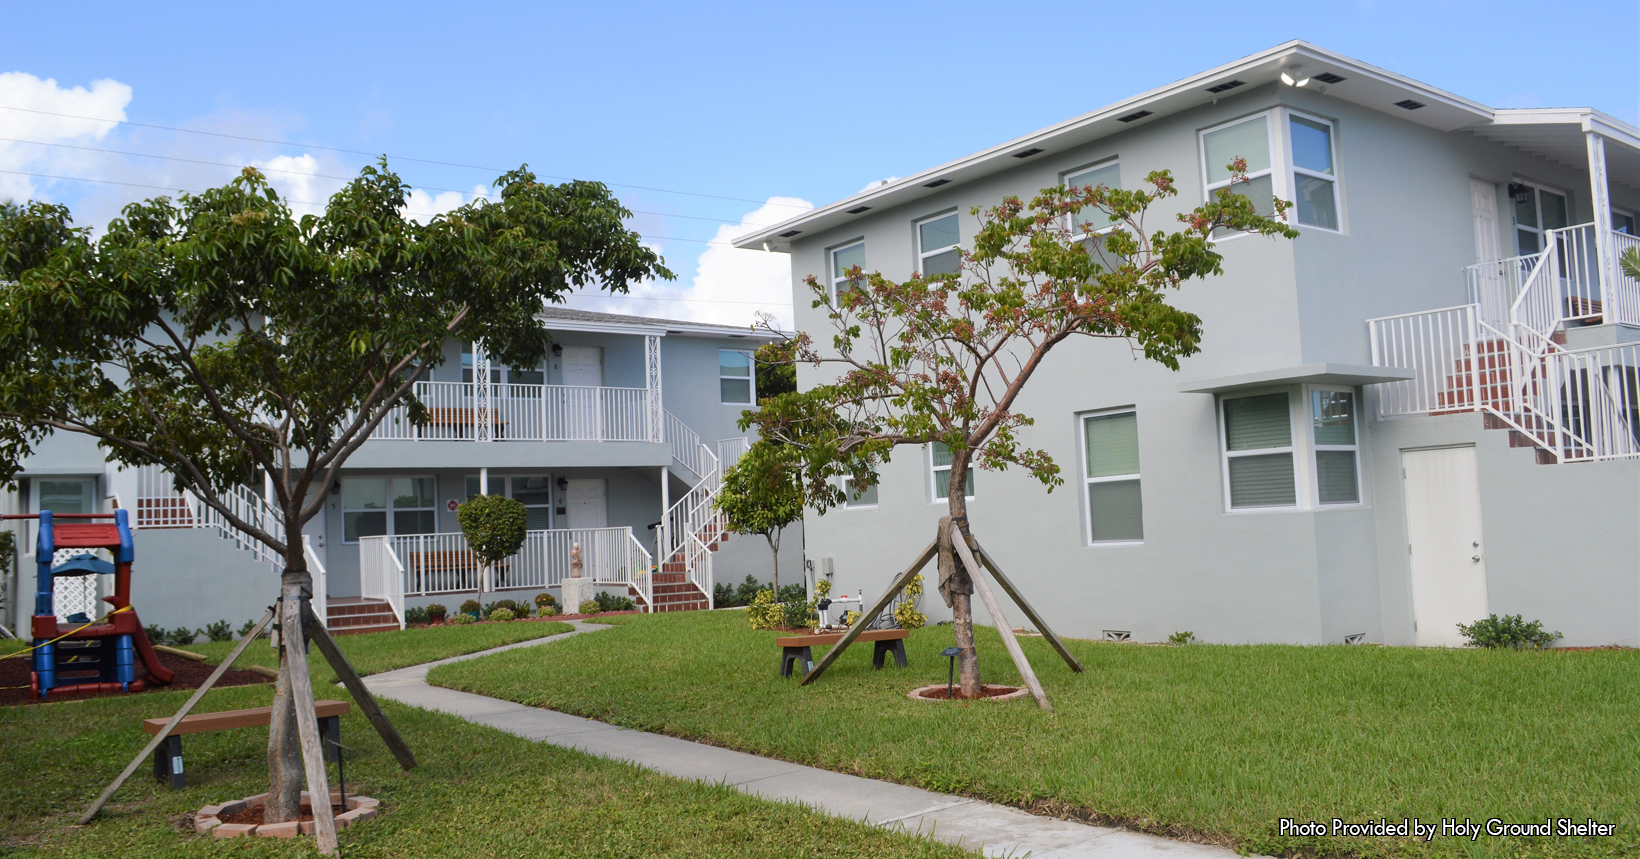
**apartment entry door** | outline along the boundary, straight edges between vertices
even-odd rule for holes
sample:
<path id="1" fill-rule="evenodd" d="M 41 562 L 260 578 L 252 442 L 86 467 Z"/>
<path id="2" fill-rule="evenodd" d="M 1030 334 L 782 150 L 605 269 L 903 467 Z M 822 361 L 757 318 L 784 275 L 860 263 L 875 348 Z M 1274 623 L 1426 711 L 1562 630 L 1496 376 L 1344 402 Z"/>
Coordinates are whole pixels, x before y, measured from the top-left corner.
<path id="1" fill-rule="evenodd" d="M 560 402 L 562 411 L 563 438 L 567 440 L 602 440 L 602 348 L 598 347 L 565 346 L 561 356 L 561 373 L 562 385 Z"/>
<path id="2" fill-rule="evenodd" d="M 567 481 L 566 498 L 568 527 L 572 529 L 595 528 L 607 528 L 607 514 L 606 481 L 602 479 L 571 479 Z"/>
<path id="3" fill-rule="evenodd" d="M 1479 303 L 1483 320 L 1495 326 L 1507 326 L 1514 297 L 1510 291 L 1500 262 L 1507 254 L 1501 253 L 1496 184 L 1471 178 L 1472 211 L 1477 268 L 1475 268 L 1477 294 L 1470 299 Z"/>
<path id="4" fill-rule="evenodd" d="M 1402 457 L 1416 645 L 1460 647 L 1465 643 L 1455 625 L 1471 623 L 1488 615 L 1488 600 L 1476 453 L 1474 446 L 1402 451 Z"/>

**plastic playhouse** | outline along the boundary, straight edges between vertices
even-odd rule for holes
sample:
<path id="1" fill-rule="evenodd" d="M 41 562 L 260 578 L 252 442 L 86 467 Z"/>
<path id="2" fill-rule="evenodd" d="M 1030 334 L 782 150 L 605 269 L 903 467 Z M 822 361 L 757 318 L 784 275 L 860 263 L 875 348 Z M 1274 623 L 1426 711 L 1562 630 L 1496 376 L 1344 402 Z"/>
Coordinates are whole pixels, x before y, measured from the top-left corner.
<path id="1" fill-rule="evenodd" d="M 42 700 L 56 690 L 59 694 L 142 690 L 145 681 L 138 678 L 136 663 L 139 658 L 151 682 L 162 685 L 170 683 L 174 674 L 160 663 L 130 602 L 131 570 L 135 552 L 125 509 L 109 514 L 53 514 L 49 511 L 6 519 L 38 519 L 36 550 L 38 573 L 35 612 L 32 618 L 33 666 L 30 688 Z M 59 578 L 89 575 L 113 575 L 115 594 L 103 598 L 114 610 L 98 621 L 79 615 L 60 624 L 55 609 L 56 583 Z M 97 550 L 106 550 L 114 558 L 113 564 L 98 557 Z M 112 523 L 91 521 L 112 518 Z"/>

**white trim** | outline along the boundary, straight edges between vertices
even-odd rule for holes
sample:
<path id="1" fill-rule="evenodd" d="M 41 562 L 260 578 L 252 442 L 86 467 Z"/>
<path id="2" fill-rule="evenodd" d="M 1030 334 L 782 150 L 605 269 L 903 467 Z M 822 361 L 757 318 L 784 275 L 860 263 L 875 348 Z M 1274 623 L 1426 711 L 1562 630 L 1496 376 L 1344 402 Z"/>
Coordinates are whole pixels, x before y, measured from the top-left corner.
<path id="1" fill-rule="evenodd" d="M 427 479 L 433 482 L 433 504 L 429 507 L 402 508 L 404 512 L 432 512 L 434 516 L 434 531 L 425 533 L 438 533 L 438 482 L 436 474 L 390 474 L 386 475 L 371 475 L 343 476 L 340 481 L 342 491 L 338 499 L 342 520 L 342 545 L 358 546 L 359 540 L 347 540 L 347 514 L 383 512 L 385 530 L 381 536 L 399 536 L 394 529 L 394 514 L 400 510 L 394 504 L 392 484 L 395 479 Z M 348 508 L 345 501 L 346 483 L 351 480 L 380 480 L 384 482 L 384 508 L 379 509 L 361 508 Z"/>
<path id="2" fill-rule="evenodd" d="M 1270 164 L 1268 168 L 1247 173 L 1247 181 L 1269 176 L 1271 180 L 1271 193 L 1273 197 L 1285 200 L 1290 196 L 1286 187 L 1290 174 L 1287 166 L 1290 159 L 1285 157 L 1287 139 L 1276 127 L 1282 122 L 1282 108 L 1271 106 L 1216 125 L 1198 129 L 1196 137 L 1199 170 L 1198 177 L 1203 190 L 1202 203 L 1210 202 L 1217 191 L 1230 186 L 1234 180 L 1228 179 L 1210 183 L 1205 137 L 1210 134 L 1263 118 L 1266 124 L 1268 154 Z M 1244 232 L 1233 231 L 1211 239 L 1216 244 L 1250 235 Z M 1237 157 L 1244 157 L 1244 153 L 1237 153 Z"/>
<path id="3" fill-rule="evenodd" d="M 935 466 L 932 459 L 933 443 L 924 445 L 925 452 L 925 472 L 928 476 L 928 491 L 931 504 L 945 503 L 949 499 L 940 497 L 938 490 L 940 483 L 935 472 L 947 472 L 951 471 L 951 466 Z M 974 465 L 970 461 L 968 476 L 968 481 L 973 483 L 977 493 L 977 480 L 974 475 Z M 973 500 L 976 496 L 972 494 L 965 494 L 964 499 Z M 949 477 L 945 479 L 948 486 Z"/>
<path id="4" fill-rule="evenodd" d="M 1233 394 L 1217 395 L 1215 405 L 1218 428 L 1218 442 L 1223 500 L 1223 512 L 1237 515 L 1296 512 L 1306 510 L 1309 505 L 1305 502 L 1309 496 L 1309 470 L 1302 461 L 1308 446 L 1302 442 L 1305 436 L 1297 411 L 1294 407 L 1294 386 L 1283 386 L 1276 388 L 1237 391 Z M 1241 399 L 1277 393 L 1287 396 L 1289 424 L 1289 444 L 1284 447 L 1261 448 L 1245 451 L 1229 451 L 1225 410 L 1225 403 L 1230 399 Z M 1277 505 L 1250 507 L 1233 507 L 1229 470 L 1229 459 L 1262 455 L 1275 455 L 1289 453 L 1294 473 L 1294 503 L 1290 505 Z M 1298 386 L 1299 398 L 1303 398 L 1303 386 Z"/>
<path id="5" fill-rule="evenodd" d="M 1577 224 L 1572 212 L 1573 197 L 1569 192 L 1558 187 L 1512 174 L 1511 178 L 1504 188 L 1505 197 L 1509 202 L 1511 237 L 1515 244 L 1514 256 L 1529 255 L 1543 252 L 1546 248 L 1543 236 L 1548 229 L 1563 229 Z M 1517 209 L 1515 201 L 1507 186 L 1516 184 L 1534 188 L 1534 211 L 1537 222 L 1536 227 L 1520 225 L 1516 218 Z M 1551 228 L 1543 226 L 1542 192 L 1547 192 L 1563 198 L 1565 204 L 1566 224 L 1561 227 Z M 1519 234 L 1522 229 L 1536 234 L 1539 247 L 1529 254 L 1522 251 L 1519 244 Z"/>
<path id="6" fill-rule="evenodd" d="M 930 257 L 954 250 L 958 252 L 960 267 L 960 244 L 961 220 L 958 211 L 953 209 L 941 213 L 917 219 L 912 222 L 913 236 L 913 243 L 916 250 L 916 255 L 914 271 L 920 274 L 926 274 L 923 263 Z M 956 218 L 958 242 L 932 249 L 923 249 L 921 225 L 946 219 L 947 218 Z"/>
<path id="7" fill-rule="evenodd" d="M 1093 536 L 1092 505 L 1088 495 L 1088 486 L 1097 483 L 1133 482 L 1140 484 L 1141 498 L 1141 531 L 1143 531 L 1143 456 L 1140 457 L 1140 471 L 1129 474 L 1094 477 L 1088 477 L 1087 445 L 1086 428 L 1090 419 L 1132 414 L 1137 424 L 1137 406 L 1124 406 L 1076 413 L 1079 448 L 1078 462 L 1082 487 L 1080 505 L 1083 511 L 1083 543 L 1089 547 L 1136 546 L 1145 544 L 1143 537 L 1137 540 L 1095 540 Z"/>
<path id="8" fill-rule="evenodd" d="M 1337 127 L 1336 121 L 1315 114 L 1284 107 L 1285 120 L 1282 124 L 1281 134 L 1284 166 L 1289 183 L 1288 193 L 1294 204 L 1291 210 L 1291 223 L 1295 228 L 1312 229 L 1335 234 L 1344 234 L 1346 225 L 1341 163 L 1338 156 Z M 1294 117 L 1325 125 L 1327 129 L 1332 175 L 1297 166 L 1291 136 L 1292 121 Z M 1334 228 L 1302 223 L 1298 218 L 1297 192 L 1299 175 L 1330 182 L 1333 186 L 1334 215 L 1338 226 Z"/>
<path id="9" fill-rule="evenodd" d="M 719 383 L 720 404 L 755 408 L 757 400 L 756 395 L 755 370 L 756 362 L 754 350 L 727 348 L 719 348 L 720 357 L 719 366 Z M 722 375 L 722 355 L 725 351 L 744 355 L 747 359 L 747 375 L 743 377 Z M 722 401 L 722 383 L 724 379 L 737 380 L 744 379 L 748 384 L 749 401 Z"/>
<path id="10" fill-rule="evenodd" d="M 844 502 L 839 509 L 856 511 L 863 510 L 875 510 L 881 505 L 881 480 L 870 487 L 878 493 L 878 500 L 874 503 L 849 503 L 849 486 L 851 479 L 845 476 L 839 479 L 839 485 L 845 496 Z"/>
<path id="11" fill-rule="evenodd" d="M 1327 509 L 1361 507 L 1365 505 L 1365 493 L 1363 483 L 1362 450 L 1361 437 L 1363 429 L 1361 414 L 1362 394 L 1352 387 L 1323 385 L 1305 385 L 1303 393 L 1305 416 L 1305 423 L 1308 428 L 1308 455 L 1314 477 L 1311 490 L 1311 499 L 1316 509 L 1323 510 Z M 1315 419 L 1313 394 L 1318 392 L 1348 393 L 1351 398 L 1352 435 L 1355 440 L 1354 445 L 1323 445 L 1315 440 Z M 1332 451 L 1349 452 L 1354 456 L 1356 500 L 1348 502 L 1323 502 L 1319 496 L 1319 474 L 1318 453 Z"/>
<path id="12" fill-rule="evenodd" d="M 1111 186 L 1115 190 L 1121 190 L 1121 160 L 1119 153 L 1060 172 L 1058 184 L 1062 187 L 1071 187 L 1070 182 L 1072 177 L 1085 173 L 1100 171 L 1114 167 L 1117 171 L 1117 185 Z M 1074 238 L 1078 233 L 1074 216 L 1067 215 L 1065 227 L 1071 231 Z M 1119 225 L 1112 223 L 1094 230 L 1092 235 L 1103 235 L 1115 229 Z"/>
<path id="13" fill-rule="evenodd" d="M 847 282 L 848 278 L 837 274 L 836 262 L 835 257 L 837 253 L 858 246 L 863 249 L 865 245 L 865 238 L 855 238 L 827 248 L 825 252 L 828 290 L 828 297 L 834 307 L 838 304 L 840 294 L 839 289 L 842 283 Z M 864 273 L 864 262 L 861 267 Z"/>

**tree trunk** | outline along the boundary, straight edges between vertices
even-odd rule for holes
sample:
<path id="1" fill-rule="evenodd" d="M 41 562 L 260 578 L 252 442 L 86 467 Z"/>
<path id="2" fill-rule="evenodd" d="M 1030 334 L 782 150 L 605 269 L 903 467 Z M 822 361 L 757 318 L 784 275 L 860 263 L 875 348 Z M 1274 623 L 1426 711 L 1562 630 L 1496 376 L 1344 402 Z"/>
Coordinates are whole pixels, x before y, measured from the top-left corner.
<path id="1" fill-rule="evenodd" d="M 280 665 L 270 724 L 268 751 L 269 786 L 264 820 L 271 823 L 285 822 L 297 819 L 304 776 L 289 661 L 294 658 L 306 659 L 303 630 L 280 626 Z M 311 595 L 311 577 L 305 568 L 305 558 L 297 547 L 294 558 L 287 554 L 287 567 L 281 578 L 281 598 L 308 600 Z"/>
<path id="2" fill-rule="evenodd" d="M 779 570 L 778 551 L 778 538 L 775 531 L 769 531 L 764 533 L 766 540 L 770 546 L 773 559 L 772 568 L 774 591 L 777 601 L 779 597 L 778 570 Z"/>
<path id="3" fill-rule="evenodd" d="M 981 688 L 973 628 L 971 593 L 970 586 L 955 588 L 952 597 L 954 644 L 962 650 L 957 660 L 961 696 L 965 698 L 978 697 L 981 693 Z M 964 537 L 970 532 L 966 512 L 966 483 L 969 466 L 967 450 L 959 452 L 954 450 L 948 488 L 948 501 L 953 523 Z M 959 557 L 957 561 L 955 579 L 966 584 L 969 574 Z"/>

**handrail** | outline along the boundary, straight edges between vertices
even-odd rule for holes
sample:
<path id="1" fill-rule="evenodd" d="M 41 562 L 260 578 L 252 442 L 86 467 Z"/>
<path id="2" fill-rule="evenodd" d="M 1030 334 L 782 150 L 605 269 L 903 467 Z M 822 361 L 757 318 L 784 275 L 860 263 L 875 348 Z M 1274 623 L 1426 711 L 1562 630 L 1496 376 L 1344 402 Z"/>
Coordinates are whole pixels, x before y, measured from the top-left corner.
<path id="1" fill-rule="evenodd" d="M 319 619 L 320 623 L 328 626 L 328 577 L 326 568 L 318 558 L 312 546 L 309 535 L 303 534 L 304 556 L 309 568 L 312 585 L 312 595 L 311 602 L 315 616 Z"/>
<path id="2" fill-rule="evenodd" d="M 138 467 L 136 517 L 131 527 L 139 529 L 170 528 L 215 528 L 220 535 L 260 561 L 268 561 L 276 573 L 284 568 L 284 558 L 260 541 L 241 530 L 218 511 L 190 492 L 176 490 L 171 475 L 158 465 L 149 464 Z M 220 498 L 242 519 L 250 522 L 280 541 L 286 540 L 282 514 L 257 493 L 242 485 L 220 494 Z"/>

